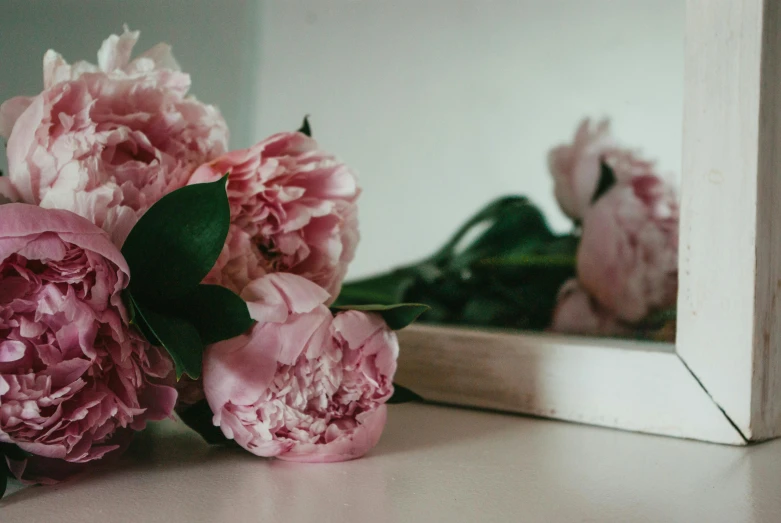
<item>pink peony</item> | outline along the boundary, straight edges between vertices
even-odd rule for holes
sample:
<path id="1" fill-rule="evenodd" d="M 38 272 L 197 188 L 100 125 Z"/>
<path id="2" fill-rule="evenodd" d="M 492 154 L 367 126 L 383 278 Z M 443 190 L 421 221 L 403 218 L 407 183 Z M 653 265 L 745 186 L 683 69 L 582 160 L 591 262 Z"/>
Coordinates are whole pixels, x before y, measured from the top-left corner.
<path id="1" fill-rule="evenodd" d="M 568 334 L 596 336 L 605 336 L 609 337 L 630 335 L 632 331 L 629 327 L 623 324 L 612 314 L 604 309 L 587 293 L 581 287 L 577 280 L 573 279 L 564 283 L 559 291 L 558 300 L 553 315 L 550 331 Z"/>
<path id="2" fill-rule="evenodd" d="M 44 91 L 36 97 L 16 97 L 0 105 L 0 134 L 8 140 L 9 179 L 18 200 L 44 207 L 66 209 L 85 217 L 110 233 L 115 243 L 120 246 L 140 215 L 163 195 L 184 185 L 196 167 L 226 151 L 227 126 L 217 109 L 186 96 L 190 83 L 189 76 L 181 72 L 167 45 L 159 44 L 131 62 L 130 55 L 140 33 L 127 31 L 121 36 L 111 36 L 103 44 L 98 54 L 98 65 L 81 62 L 71 65 L 51 49 L 44 55 Z"/>
<path id="3" fill-rule="evenodd" d="M 243 296 L 247 301 L 252 315 L 258 322 L 247 334 L 209 347 L 205 354 L 203 375 L 205 395 L 214 415 L 214 423 L 225 435 L 256 455 L 295 461 L 318 462 L 342 461 L 361 457 L 378 442 L 386 420 L 386 402 L 393 392 L 392 381 L 399 349 L 396 337 L 379 315 L 352 311 L 339 313 L 334 318 L 324 303 L 329 297 L 326 291 L 302 277 L 290 274 L 275 273 L 256 280 L 246 287 Z"/>
<path id="4" fill-rule="evenodd" d="M 231 224 L 225 244 L 213 268 L 205 280 L 207 283 L 225 286 L 239 295 L 248 283 L 266 274 L 264 258 L 254 240 L 247 232 L 235 225 Z"/>
<path id="5" fill-rule="evenodd" d="M 244 270 L 235 263 L 230 266 L 230 275 L 219 275 L 216 269 L 210 277 L 211 281 L 219 282 L 227 279 L 233 282 L 234 290 L 246 284 L 245 278 L 236 278 L 237 273 L 251 279 L 256 273 L 256 265 L 260 264 L 264 272 L 290 272 L 301 275 L 323 287 L 334 299 L 338 294 L 349 263 L 353 258 L 359 237 L 358 233 L 356 200 L 359 193 L 355 176 L 346 166 L 319 149 L 316 142 L 302 133 L 279 133 L 248 149 L 231 152 L 201 167 L 193 175 L 189 183 L 210 182 L 230 172 L 228 187 L 232 224 L 243 232 L 251 241 L 237 240 L 226 245 L 223 258 L 245 261 L 251 268 Z"/>
<path id="6" fill-rule="evenodd" d="M 554 179 L 554 192 L 562 211 L 573 219 L 580 220 L 590 206 L 601 175 L 601 164 L 603 160 L 613 168 L 616 179 L 624 181 L 634 176 L 653 173 L 654 163 L 638 158 L 632 151 L 620 148 L 610 134 L 609 121 L 604 120 L 593 126 L 589 119 L 584 119 L 579 126 L 571 144 L 561 145 L 551 150 L 548 155 L 549 169 Z"/>
<path id="7" fill-rule="evenodd" d="M 582 236 L 577 255 L 578 277 L 583 288 L 605 308 L 624 321 L 637 322 L 653 312 L 674 306 L 677 298 L 678 248 L 678 230 L 679 208 L 673 189 L 658 177 L 650 175 L 640 175 L 616 185 L 597 201 L 584 216 Z"/>
<path id="8" fill-rule="evenodd" d="M 14 203 L 0 206 L 0 399 L 0 442 L 14 444 L 36 456 L 28 460 L 28 472 L 21 463 L 12 463 L 12 470 L 24 479 L 41 480 L 34 476 L 46 470 L 35 459 L 52 459 L 81 464 L 97 459 L 125 444 L 131 432 L 144 428 L 146 421 L 163 419 L 171 415 L 177 395 L 169 380 L 173 365 L 161 349 L 152 347 L 128 326 L 128 315 L 119 295 L 129 282 L 128 268 L 122 255 L 105 233 L 86 220 L 68 211 L 45 209 L 27 204 Z"/>

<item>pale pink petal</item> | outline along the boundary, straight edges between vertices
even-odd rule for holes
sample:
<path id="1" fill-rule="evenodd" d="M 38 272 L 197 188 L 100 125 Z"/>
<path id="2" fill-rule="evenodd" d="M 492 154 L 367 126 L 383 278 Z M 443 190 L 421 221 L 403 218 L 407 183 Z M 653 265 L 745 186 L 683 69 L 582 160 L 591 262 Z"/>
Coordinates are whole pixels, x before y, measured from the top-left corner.
<path id="1" fill-rule="evenodd" d="M 173 71 L 177 71 L 181 70 L 180 66 L 172 54 L 172 50 L 170 45 L 163 43 L 159 43 L 145 52 L 139 55 L 139 59 L 149 59 L 153 61 L 155 68 L 162 69 L 168 69 Z"/>
<path id="2" fill-rule="evenodd" d="M 652 312 L 673 307 L 677 298 L 678 254 L 678 203 L 673 189 L 656 176 L 640 175 L 618 184 L 595 203 L 584 216 L 583 231 L 577 254 L 577 268 L 580 284 L 603 307 L 617 317 L 628 322 L 639 322 Z"/>
<path id="3" fill-rule="evenodd" d="M 126 28 L 121 36 L 112 35 L 104 41 L 98 53 L 98 65 L 103 72 L 111 72 L 118 69 L 122 69 L 129 63 L 132 50 L 138 40 L 140 33 L 139 31 L 130 31 Z"/>
<path id="4" fill-rule="evenodd" d="M 53 50 L 44 56 L 44 91 L 32 98 L 27 109 L 20 113 L 19 101 L 9 101 L 2 122 L 8 129 L 9 199 L 76 212 L 109 233 L 116 245 L 121 246 L 137 219 L 162 196 L 185 185 L 195 168 L 226 152 L 228 131 L 225 122 L 218 110 L 187 95 L 190 84 L 189 76 L 179 71 L 168 46 L 159 44 L 131 62 L 132 50 L 139 33 L 126 30 L 121 36 L 113 35 L 105 41 L 98 54 L 99 66 L 85 62 L 69 64 Z"/>
<path id="5" fill-rule="evenodd" d="M 642 159 L 631 151 L 619 147 L 611 134 L 609 120 L 604 120 L 594 124 L 588 119 L 584 119 L 577 128 L 572 143 L 556 146 L 548 154 L 548 168 L 554 180 L 554 192 L 560 207 L 565 214 L 576 220 L 580 220 L 591 205 L 601 174 L 601 163 L 604 161 L 611 165 L 618 180 L 626 180 L 636 175 L 652 173 L 653 163 Z"/>
<path id="6" fill-rule="evenodd" d="M 353 311 L 339 313 L 335 318 L 322 302 L 313 309 L 309 303 L 313 294 L 305 289 L 312 284 L 300 276 L 276 273 L 253 282 L 252 291 L 256 302 L 273 303 L 285 313 L 284 319 L 257 323 L 248 334 L 208 347 L 204 357 L 204 393 L 214 415 L 213 421 L 225 435 L 255 455 L 300 461 L 323 462 L 359 458 L 376 444 L 384 427 L 386 415 L 385 403 L 393 392 L 392 382 L 398 355 L 398 340 L 379 315 Z M 327 299 L 326 293 L 320 293 L 321 300 Z"/>
<path id="7" fill-rule="evenodd" d="M 221 257 L 237 261 L 233 264 L 221 266 L 222 277 L 212 274 L 210 279 L 236 285 L 235 274 L 250 273 L 258 264 L 264 268 L 263 273 L 293 273 L 307 278 L 331 294 L 329 302 L 335 299 L 359 241 L 356 201 L 360 193 L 355 175 L 348 167 L 320 149 L 314 140 L 300 133 L 278 133 L 249 148 L 228 153 L 198 167 L 189 179 L 190 184 L 214 181 L 227 174 L 232 226 L 244 232 L 252 241 L 239 245 L 232 241 Z M 248 270 L 237 270 L 236 263 L 246 263 Z"/>
<path id="8" fill-rule="evenodd" d="M 277 459 L 296 462 L 323 463 L 349 461 L 363 456 L 379 442 L 387 420 L 387 405 L 380 405 L 377 409 L 369 413 L 351 433 L 341 435 L 333 441 L 325 444 L 300 444 L 293 447 L 290 451 L 277 455 Z"/>
<path id="9" fill-rule="evenodd" d="M 13 128 L 16 122 L 22 114 L 30 105 L 33 99 L 32 97 L 18 96 L 3 102 L 0 106 L 0 136 L 6 140 L 10 137 Z"/>

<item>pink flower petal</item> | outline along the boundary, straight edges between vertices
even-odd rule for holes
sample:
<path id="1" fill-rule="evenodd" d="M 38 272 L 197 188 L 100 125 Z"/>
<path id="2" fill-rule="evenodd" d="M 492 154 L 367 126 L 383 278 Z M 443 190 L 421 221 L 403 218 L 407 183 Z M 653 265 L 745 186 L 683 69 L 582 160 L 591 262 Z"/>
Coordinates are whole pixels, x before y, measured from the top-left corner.
<path id="1" fill-rule="evenodd" d="M 32 97 L 18 96 L 5 101 L 0 106 L 0 136 L 6 140 L 10 137 L 13 128 L 16 122 L 22 114 L 30 105 L 33 99 Z"/>
<path id="2" fill-rule="evenodd" d="M 252 295 L 257 302 L 284 304 L 285 319 L 257 323 L 248 334 L 208 347 L 204 357 L 204 393 L 214 415 L 213 423 L 229 438 L 256 455 L 299 461 L 323 462 L 353 459 L 362 456 L 378 442 L 385 423 L 386 409 L 384 404 L 391 395 L 398 351 L 398 340 L 379 315 L 352 311 L 339 313 L 334 319 L 322 302 L 313 309 L 311 283 L 298 275 L 272 274 L 252 283 Z M 327 299 L 325 293 L 320 292 L 321 300 Z"/>

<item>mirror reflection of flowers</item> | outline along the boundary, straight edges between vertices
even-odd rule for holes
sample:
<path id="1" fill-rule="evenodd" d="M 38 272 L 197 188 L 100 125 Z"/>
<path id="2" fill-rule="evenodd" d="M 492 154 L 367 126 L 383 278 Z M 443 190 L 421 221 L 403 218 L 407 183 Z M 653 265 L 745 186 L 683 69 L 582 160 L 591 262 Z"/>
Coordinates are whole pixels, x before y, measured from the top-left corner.
<path id="1" fill-rule="evenodd" d="M 673 188 L 658 174 L 654 163 L 623 147 L 612 137 L 608 120 L 594 123 L 587 119 L 580 124 L 571 143 L 554 147 L 548 154 L 548 166 L 554 182 L 554 193 L 562 211 L 573 221 L 573 232 L 559 235 L 550 229 L 542 212 L 528 199 L 519 195 L 507 195 L 489 203 L 464 223 L 444 246 L 428 258 L 386 273 L 345 284 L 337 303 L 414 301 L 431 305 L 431 310 L 420 317 L 423 322 L 471 327 L 495 327 L 589 335 L 665 340 L 674 338 L 677 287 L 678 205 Z"/>
<path id="2" fill-rule="evenodd" d="M 675 307 L 677 297 L 679 208 L 674 189 L 656 173 L 652 163 L 638 159 L 633 152 L 618 148 L 610 136 L 607 122 L 601 122 L 593 131 L 587 119 L 579 127 L 572 145 L 557 147 L 550 152 L 549 161 L 556 185 L 556 196 L 562 209 L 577 209 L 575 214 L 567 213 L 582 222 L 582 233 L 577 252 L 577 278 L 568 282 L 562 287 L 550 330 L 569 333 L 600 335 L 625 335 L 635 329 L 645 328 L 643 323 L 655 314 L 666 314 Z M 607 168 L 614 177 L 598 196 L 598 182 Z M 670 328 L 661 331 L 662 338 L 669 338 Z"/>

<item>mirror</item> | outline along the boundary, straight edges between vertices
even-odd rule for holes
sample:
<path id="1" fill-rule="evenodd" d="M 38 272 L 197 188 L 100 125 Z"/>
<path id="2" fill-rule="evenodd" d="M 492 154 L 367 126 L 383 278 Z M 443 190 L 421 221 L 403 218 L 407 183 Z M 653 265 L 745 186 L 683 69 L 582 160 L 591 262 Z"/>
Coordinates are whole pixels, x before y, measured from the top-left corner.
<path id="1" fill-rule="evenodd" d="M 360 209 L 362 239 L 340 302 L 420 301 L 433 307 L 420 321 L 463 326 L 541 330 L 671 341 L 674 337 L 677 264 L 677 195 L 670 194 L 679 180 L 682 132 L 684 3 L 679 0 L 588 1 L 322 2 L 269 2 L 265 5 L 256 135 L 265 135 L 297 119 L 303 107 L 310 113 L 317 138 L 357 169 L 364 190 Z M 567 143 L 555 156 L 559 171 L 574 171 L 570 192 L 597 192 L 598 155 L 613 147 L 634 151 L 634 162 L 616 151 L 606 161 L 621 173 L 658 176 L 661 182 L 601 202 L 599 212 L 570 210 L 577 220 L 567 217 L 556 200 L 549 151 Z M 576 130 L 584 118 L 591 118 L 590 126 L 581 130 L 580 144 L 572 148 Z M 599 130 L 599 121 L 608 117 L 611 128 Z M 578 256 L 578 248 L 584 233 L 589 240 Z M 640 205 L 640 193 L 654 201 Z M 622 180 L 624 194 L 632 183 Z"/>
<path id="2" fill-rule="evenodd" d="M 420 321 L 480 327 L 541 330 L 666 340 L 674 339 L 677 220 L 672 219 L 676 197 L 657 194 L 668 184 L 674 189 L 680 173 L 682 132 L 684 2 L 677 0 L 578 0 L 338 1 L 305 0 L 266 2 L 154 4 L 137 13 L 117 3 L 84 2 L 66 7 L 40 4 L 4 6 L 14 12 L 0 21 L 0 43 L 18 52 L 4 55 L 4 74 L 0 82 L 0 99 L 39 90 L 40 68 L 31 58 L 52 47 L 71 59 L 92 59 L 95 46 L 123 20 L 143 33 L 139 49 L 161 40 L 170 42 L 179 61 L 193 77 L 193 91 L 201 100 L 219 105 L 233 133 L 231 147 L 243 147 L 282 129 L 296 129 L 304 113 L 310 115 L 314 137 L 357 171 L 363 191 L 359 211 L 362 238 L 339 303 L 415 301 L 432 305 Z M 620 239 L 611 243 L 608 225 L 618 223 L 615 213 L 590 225 L 585 209 L 567 217 L 555 195 L 548 153 L 557 146 L 571 144 L 584 117 L 592 119 L 585 139 L 590 176 L 578 195 L 620 190 L 608 182 L 628 169 L 620 154 L 604 155 L 599 142 L 636 151 L 633 158 L 656 161 L 653 167 L 628 163 L 659 177 L 661 185 L 641 188 L 654 204 L 626 197 L 644 213 L 634 225 L 621 224 Z M 58 25 L 57 9 L 92 20 L 80 29 L 78 38 Z M 583 234 L 595 238 L 588 263 L 577 262 Z M 622 213 L 620 197 L 609 207 L 601 193 L 604 212 Z M 569 306 L 554 325 L 556 305 L 566 298 Z M 576 284 L 580 273 L 589 268 L 598 275 Z M 563 152 L 555 162 L 565 172 L 568 156 Z M 610 141 L 598 122 L 610 119 Z"/>

